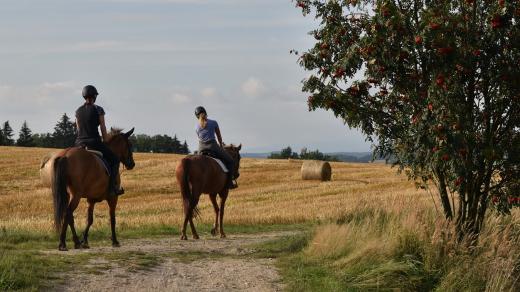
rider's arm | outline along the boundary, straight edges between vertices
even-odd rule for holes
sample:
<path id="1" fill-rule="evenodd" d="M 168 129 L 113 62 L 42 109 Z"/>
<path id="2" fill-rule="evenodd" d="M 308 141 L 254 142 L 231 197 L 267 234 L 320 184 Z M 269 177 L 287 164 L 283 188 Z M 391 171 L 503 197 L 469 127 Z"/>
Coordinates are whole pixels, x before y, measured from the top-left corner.
<path id="1" fill-rule="evenodd" d="M 102 136 L 103 140 L 103 141 L 107 141 L 108 137 L 105 122 L 104 115 L 100 115 L 99 118 L 99 122 Z"/>
<path id="2" fill-rule="evenodd" d="M 219 143 L 221 147 L 225 147 L 224 146 L 222 139 L 221 133 L 219 127 L 216 127 L 215 130 L 216 135 Z"/>

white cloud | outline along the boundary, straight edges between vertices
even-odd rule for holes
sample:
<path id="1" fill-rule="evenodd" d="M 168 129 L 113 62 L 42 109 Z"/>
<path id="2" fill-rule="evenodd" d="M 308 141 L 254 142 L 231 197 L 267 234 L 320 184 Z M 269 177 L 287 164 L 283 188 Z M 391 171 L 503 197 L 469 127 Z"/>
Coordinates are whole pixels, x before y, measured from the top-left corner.
<path id="1" fill-rule="evenodd" d="M 12 87 L 8 85 L 0 85 L 0 100 L 8 98 L 10 93 L 12 92 Z"/>
<path id="2" fill-rule="evenodd" d="M 98 41 L 86 42 L 81 42 L 70 45 L 63 48 L 65 51 L 69 51 L 78 52 L 107 50 L 116 49 L 120 47 L 124 46 L 124 43 L 116 41 L 102 40 Z"/>
<path id="3" fill-rule="evenodd" d="M 215 88 L 211 87 L 206 87 L 208 88 L 203 88 L 201 91 L 201 95 L 206 98 L 215 97 L 217 93 Z"/>
<path id="4" fill-rule="evenodd" d="M 171 101 L 176 104 L 184 104 L 189 102 L 193 99 L 187 95 L 179 93 L 174 93 L 171 98 Z"/>
<path id="5" fill-rule="evenodd" d="M 265 90 L 265 86 L 263 85 L 262 81 L 254 77 L 251 77 L 243 83 L 241 87 L 243 93 L 248 96 L 252 97 L 256 97 L 257 96 Z"/>
<path id="6" fill-rule="evenodd" d="M 11 107 L 16 105 L 34 107 L 34 105 L 42 105 L 47 104 L 52 101 L 56 101 L 57 102 L 70 99 L 73 96 L 77 96 L 81 94 L 81 89 L 77 82 L 73 81 L 62 81 L 58 82 L 45 82 L 35 86 L 26 86 L 18 87 L 6 85 L 0 85 L 0 100 L 4 101 L 9 100 L 16 100 L 16 103 L 11 103 L 5 106 Z"/>
<path id="7" fill-rule="evenodd" d="M 109 2 L 130 3 L 179 3 L 192 4 L 209 3 L 212 1 L 210 0 L 103 0 L 101 1 Z M 235 2 L 240 0 L 232 0 L 224 1 L 220 0 L 218 1 L 227 2 Z"/>

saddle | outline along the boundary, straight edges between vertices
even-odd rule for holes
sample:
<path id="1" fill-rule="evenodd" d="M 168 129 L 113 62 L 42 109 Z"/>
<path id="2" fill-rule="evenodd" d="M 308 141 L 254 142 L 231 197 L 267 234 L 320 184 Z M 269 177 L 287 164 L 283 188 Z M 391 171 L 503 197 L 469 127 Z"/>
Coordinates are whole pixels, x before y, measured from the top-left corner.
<path id="1" fill-rule="evenodd" d="M 92 153 L 105 169 L 107 175 L 110 176 L 110 166 L 108 162 L 104 158 L 102 152 L 95 150 L 87 148 L 89 147 L 84 147 L 84 149 L 88 152 Z"/>
<path id="2" fill-rule="evenodd" d="M 217 156 L 213 151 L 209 150 L 204 150 L 200 151 L 195 151 L 194 154 L 196 155 L 200 155 L 207 156 L 211 158 L 217 162 L 223 171 L 223 172 L 228 173 L 229 171 L 225 165 L 221 160 L 217 158 Z"/>

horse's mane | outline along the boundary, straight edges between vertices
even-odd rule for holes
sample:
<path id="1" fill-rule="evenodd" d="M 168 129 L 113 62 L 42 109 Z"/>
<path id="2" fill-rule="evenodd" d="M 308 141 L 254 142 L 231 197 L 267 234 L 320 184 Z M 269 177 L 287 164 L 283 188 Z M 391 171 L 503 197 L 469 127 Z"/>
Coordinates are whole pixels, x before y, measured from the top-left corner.
<path id="1" fill-rule="evenodd" d="M 123 130 L 124 129 L 118 128 L 111 128 L 110 132 L 108 134 L 108 139 L 107 139 L 109 143 L 114 137 L 115 137 L 122 134 Z"/>

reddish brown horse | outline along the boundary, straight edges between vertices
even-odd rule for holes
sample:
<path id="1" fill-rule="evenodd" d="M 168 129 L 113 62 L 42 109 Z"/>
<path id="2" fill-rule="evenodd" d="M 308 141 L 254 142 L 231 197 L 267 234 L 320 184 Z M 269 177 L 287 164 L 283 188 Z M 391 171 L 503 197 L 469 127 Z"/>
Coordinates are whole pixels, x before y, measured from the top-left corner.
<path id="1" fill-rule="evenodd" d="M 176 168 L 176 178 L 181 190 L 182 200 L 183 198 L 184 220 L 181 232 L 181 240 L 187 240 L 186 231 L 188 221 L 189 222 L 194 240 L 199 238 L 193 222 L 193 217 L 196 217 L 198 213 L 197 205 L 201 194 L 209 194 L 215 213 L 215 221 L 211 233 L 215 236 L 218 228 L 221 238 L 226 236 L 223 229 L 223 222 L 225 203 L 228 196 L 229 190 L 227 186 L 227 175 L 216 161 L 209 156 L 201 155 L 191 155 L 182 159 Z M 239 177 L 240 156 L 241 144 L 237 147 L 230 145 L 223 148 L 230 154 L 234 161 L 234 168 L 227 171 L 233 171 L 235 178 Z M 220 198 L 220 208 L 217 202 L 217 193 Z"/>
<path id="2" fill-rule="evenodd" d="M 107 200 L 109 206 L 110 214 L 112 237 L 112 243 L 114 247 L 118 247 L 119 243 L 116 238 L 115 227 L 116 220 L 115 215 L 115 211 L 118 199 L 118 196 L 108 196 L 108 188 L 109 178 L 104 166 L 94 154 L 80 147 L 67 148 L 57 155 L 54 161 L 52 177 L 52 189 L 54 205 L 54 210 L 55 228 L 60 234 L 59 250 L 66 251 L 66 234 L 68 226 L 70 226 L 76 249 L 81 248 L 89 248 L 88 241 L 88 232 L 93 222 L 93 213 L 95 203 Z M 121 133 L 121 130 L 112 130 L 106 143 L 127 169 L 133 169 L 135 165 L 133 158 L 132 147 L 128 139 L 133 134 L 134 129 L 126 133 Z M 75 230 L 73 214 L 79 203 L 81 198 L 86 198 L 89 204 L 88 211 L 87 225 L 83 237 L 83 242 L 80 242 Z"/>

